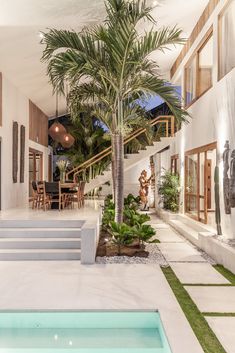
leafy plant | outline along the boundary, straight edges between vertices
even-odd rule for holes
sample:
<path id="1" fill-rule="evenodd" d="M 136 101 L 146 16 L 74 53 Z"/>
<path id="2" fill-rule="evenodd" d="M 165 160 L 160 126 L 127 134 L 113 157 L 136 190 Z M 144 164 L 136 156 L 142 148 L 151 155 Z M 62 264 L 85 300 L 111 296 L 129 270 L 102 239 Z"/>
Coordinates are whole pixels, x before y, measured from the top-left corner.
<path id="1" fill-rule="evenodd" d="M 164 209 L 169 210 L 173 212 L 177 212 L 179 209 L 179 205 L 180 185 L 179 176 L 170 172 L 171 171 L 166 171 L 164 175 L 162 176 L 160 180 L 160 184 L 158 190 L 159 195 L 161 195 L 162 200 Z"/>
<path id="2" fill-rule="evenodd" d="M 117 244 L 118 252 L 119 257 L 121 254 L 121 248 L 122 246 L 126 246 L 132 244 L 134 239 L 133 234 L 133 230 L 131 227 L 124 223 L 118 223 L 113 221 L 113 222 L 110 223 L 110 227 L 109 231 L 112 236 L 112 241 L 116 246 Z"/>
<path id="3" fill-rule="evenodd" d="M 110 226 L 110 224 L 113 220 L 114 221 L 115 212 L 114 208 L 106 208 L 104 211 L 102 219 L 102 227 L 104 230 L 108 230 Z"/>
<path id="4" fill-rule="evenodd" d="M 142 249 L 144 247 L 144 243 L 155 243 L 160 242 L 156 239 L 152 240 L 151 239 L 156 233 L 155 229 L 153 228 L 149 225 L 140 224 L 133 227 L 132 231 L 133 231 L 135 237 L 137 237 L 139 241 L 139 245 Z"/>
<path id="5" fill-rule="evenodd" d="M 137 207 L 138 209 L 140 203 L 140 199 L 139 196 L 135 197 L 134 195 L 130 193 L 130 194 L 126 195 L 128 196 L 124 198 L 124 206 L 128 206 L 130 209 L 137 210 Z"/>
<path id="6" fill-rule="evenodd" d="M 131 209 L 127 209 L 127 207 L 124 211 L 124 217 L 127 224 L 131 226 L 135 226 L 135 225 L 139 226 L 146 222 L 150 220 L 150 216 L 149 216 L 146 214 L 140 214 L 137 212 Z"/>

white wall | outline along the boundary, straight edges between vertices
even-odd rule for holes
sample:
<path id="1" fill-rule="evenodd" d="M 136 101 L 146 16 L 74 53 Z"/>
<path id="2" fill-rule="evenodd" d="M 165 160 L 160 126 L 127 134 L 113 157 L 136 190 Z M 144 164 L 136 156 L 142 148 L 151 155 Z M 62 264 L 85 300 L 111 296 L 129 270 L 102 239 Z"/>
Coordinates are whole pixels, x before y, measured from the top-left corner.
<path id="1" fill-rule="evenodd" d="M 210 18 L 188 53 L 183 60 L 172 81 L 176 82 L 181 75 L 183 88 L 183 68 L 185 64 L 189 59 L 196 48 L 203 38 L 208 29 L 213 25 L 214 62 L 213 69 L 213 87 L 210 89 L 189 108 L 189 112 L 192 118 L 189 124 L 184 126 L 176 135 L 176 140 L 171 149 L 171 155 L 178 153 L 180 157 L 180 172 L 182 189 L 181 198 L 182 205 L 181 212 L 183 212 L 184 206 L 184 195 L 183 191 L 184 179 L 184 159 L 185 151 L 208 144 L 213 142 L 217 142 L 217 159 L 220 169 L 220 198 L 223 236 L 230 238 L 235 238 L 235 209 L 232 209 L 232 215 L 226 215 L 224 211 L 223 190 L 223 185 L 222 181 L 223 175 L 223 170 L 222 155 L 224 148 L 225 141 L 229 140 L 231 150 L 235 149 L 235 68 L 219 81 L 217 80 L 218 64 L 218 16 L 227 0 L 221 0 Z"/>
<path id="2" fill-rule="evenodd" d="M 29 146 L 44 153 L 44 178 L 47 179 L 48 167 L 48 148 L 29 140 L 29 99 L 20 92 L 3 74 L 2 77 L 2 127 L 0 127 L 0 136 L 2 149 L 1 162 L 1 206 L 2 210 L 18 207 L 24 207 L 28 206 L 28 198 L 29 156 L 28 158 L 29 150 Z M 12 131 L 13 121 L 17 121 L 19 126 L 19 136 L 18 165 L 18 182 L 13 184 L 12 173 Z M 26 129 L 25 134 L 25 160 L 24 183 L 19 183 L 20 161 L 20 125 L 24 125 Z"/>
<path id="3" fill-rule="evenodd" d="M 28 146 L 28 141 L 27 137 L 29 133 L 28 127 L 29 115 L 28 99 L 20 93 L 18 89 L 11 84 L 3 74 L 2 79 L 2 127 L 0 127 L 0 134 L 2 146 L 2 155 L 1 161 L 2 165 L 1 172 L 1 197 L 2 209 L 6 209 L 15 207 L 25 205 L 27 199 L 28 193 L 28 157 L 25 161 L 25 178 L 24 183 L 19 183 L 19 168 L 18 169 L 18 182 L 14 184 L 12 180 L 12 131 L 13 121 L 17 121 L 19 125 L 19 132 L 20 130 L 20 125 L 24 125 L 26 128 L 26 140 L 25 153 L 27 156 Z M 20 165 L 20 153 L 18 153 L 18 168 Z"/>

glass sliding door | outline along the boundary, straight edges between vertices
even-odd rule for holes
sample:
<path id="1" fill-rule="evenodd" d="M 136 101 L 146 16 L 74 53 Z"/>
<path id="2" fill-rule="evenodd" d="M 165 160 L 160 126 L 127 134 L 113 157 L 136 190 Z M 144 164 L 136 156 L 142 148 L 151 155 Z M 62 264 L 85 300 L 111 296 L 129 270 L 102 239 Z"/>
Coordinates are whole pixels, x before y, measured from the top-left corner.
<path id="1" fill-rule="evenodd" d="M 208 212 L 214 212 L 214 197 L 212 185 L 212 172 L 216 164 L 216 142 L 208 145 L 200 147 L 190 151 L 186 152 L 185 159 L 185 212 L 192 218 L 199 221 L 208 224 Z M 212 216 L 209 218 L 213 220 Z"/>

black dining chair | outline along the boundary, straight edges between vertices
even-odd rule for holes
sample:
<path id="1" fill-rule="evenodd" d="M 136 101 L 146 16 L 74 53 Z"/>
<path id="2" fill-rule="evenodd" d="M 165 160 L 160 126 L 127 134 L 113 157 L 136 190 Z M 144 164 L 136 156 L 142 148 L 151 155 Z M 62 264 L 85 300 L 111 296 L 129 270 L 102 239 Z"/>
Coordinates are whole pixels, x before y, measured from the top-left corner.
<path id="1" fill-rule="evenodd" d="M 54 203 L 58 203 L 58 207 L 60 211 L 63 207 L 64 209 L 65 201 L 65 194 L 61 192 L 60 182 L 44 182 L 44 210 L 46 210 L 47 204 L 50 208 L 53 202 Z"/>

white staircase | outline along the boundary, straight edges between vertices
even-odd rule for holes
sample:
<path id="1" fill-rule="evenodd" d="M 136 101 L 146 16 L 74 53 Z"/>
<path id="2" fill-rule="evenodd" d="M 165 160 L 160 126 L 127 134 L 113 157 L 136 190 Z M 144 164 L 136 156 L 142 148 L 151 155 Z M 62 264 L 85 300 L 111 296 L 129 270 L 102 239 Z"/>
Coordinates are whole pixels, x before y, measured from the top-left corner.
<path id="1" fill-rule="evenodd" d="M 81 256 L 81 227 L 84 222 L 72 220 L 0 220 L 0 260 L 47 260 L 80 260 Z"/>
<path id="2" fill-rule="evenodd" d="M 145 150 L 140 150 L 139 153 L 132 154 L 128 154 L 124 157 L 126 157 L 124 161 L 124 172 L 125 172 L 133 167 L 141 161 L 155 154 L 165 148 L 171 144 L 174 138 L 175 137 L 164 137 L 158 142 L 154 142 L 152 146 L 147 146 Z M 85 193 L 88 193 L 94 189 L 98 187 L 111 180 L 112 177 L 111 172 L 111 165 L 108 170 L 104 171 L 104 173 L 91 180 L 90 182 L 86 184 L 85 189 Z"/>

